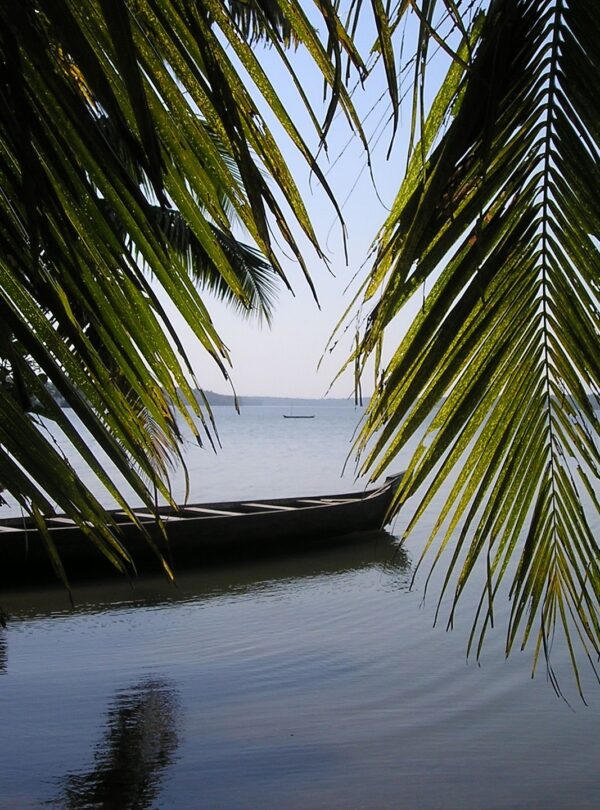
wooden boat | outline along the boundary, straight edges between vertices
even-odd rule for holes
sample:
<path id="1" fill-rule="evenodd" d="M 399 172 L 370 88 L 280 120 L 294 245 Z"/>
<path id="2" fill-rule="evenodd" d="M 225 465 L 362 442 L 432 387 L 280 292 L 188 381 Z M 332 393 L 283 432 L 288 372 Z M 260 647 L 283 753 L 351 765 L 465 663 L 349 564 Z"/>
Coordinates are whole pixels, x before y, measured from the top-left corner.
<path id="1" fill-rule="evenodd" d="M 161 568 L 159 559 L 147 540 L 148 534 L 176 570 L 187 565 L 241 560 L 340 543 L 358 533 L 382 529 L 387 522 L 389 506 L 402 474 L 388 478 L 382 486 L 361 492 L 273 499 L 261 499 L 185 505 L 176 510 L 171 507 L 158 507 L 159 519 L 145 508 L 133 509 L 137 524 L 125 512 L 117 510 L 108 512 L 117 536 L 134 560 L 137 570 L 156 571 Z M 0 519 L 0 581 L 9 584 L 37 581 L 54 577 L 43 539 L 32 521 L 22 518 Z M 75 522 L 66 516 L 47 517 L 48 528 L 69 577 L 105 576 L 115 570 Z"/>

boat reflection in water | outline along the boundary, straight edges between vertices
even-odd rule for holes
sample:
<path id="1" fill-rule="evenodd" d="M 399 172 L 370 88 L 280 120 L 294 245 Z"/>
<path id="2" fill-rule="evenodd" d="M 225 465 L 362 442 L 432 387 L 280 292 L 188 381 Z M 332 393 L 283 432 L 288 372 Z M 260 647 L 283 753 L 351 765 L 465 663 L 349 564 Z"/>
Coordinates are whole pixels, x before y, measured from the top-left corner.
<path id="1" fill-rule="evenodd" d="M 129 580 L 124 577 L 111 577 L 93 582 L 83 581 L 74 583 L 72 593 L 74 605 L 70 605 L 65 589 L 59 584 L 3 592 L 2 604 L 12 622 L 57 615 L 92 614 L 133 607 L 153 607 L 181 602 L 203 602 L 210 599 L 261 591 L 282 583 L 292 583 L 309 577 L 336 576 L 374 566 L 384 566 L 387 576 L 402 590 L 408 589 L 410 580 L 408 555 L 395 536 L 386 530 L 358 533 L 342 546 L 292 553 L 233 564 L 200 566 L 177 573 L 174 586 L 162 575 L 145 575 Z"/>
<path id="2" fill-rule="evenodd" d="M 140 683 L 130 690 L 118 695 L 109 710 L 103 739 L 96 748 L 93 768 L 86 772 L 69 774 L 64 778 L 56 804 L 61 807 L 73 809 L 90 808 L 135 808 L 139 810 L 152 807 L 161 790 L 161 783 L 165 771 L 172 762 L 178 744 L 177 729 L 178 704 L 176 691 L 163 681 L 155 679 Z"/>

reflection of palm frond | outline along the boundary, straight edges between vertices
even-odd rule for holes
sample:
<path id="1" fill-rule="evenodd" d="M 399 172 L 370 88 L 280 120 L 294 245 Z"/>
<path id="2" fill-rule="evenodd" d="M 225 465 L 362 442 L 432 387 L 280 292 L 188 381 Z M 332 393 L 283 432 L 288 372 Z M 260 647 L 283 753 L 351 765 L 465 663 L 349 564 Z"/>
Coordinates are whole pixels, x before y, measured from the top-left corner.
<path id="1" fill-rule="evenodd" d="M 476 621 L 480 643 L 493 617 L 493 599 L 515 554 L 507 650 L 520 638 L 525 645 L 537 624 L 536 654 L 548 648 L 556 623 L 569 639 L 573 629 L 596 653 L 600 648 L 600 574 L 598 545 L 588 518 L 600 510 L 596 493 L 600 467 L 597 411 L 600 382 L 600 274 L 598 185 L 600 180 L 600 96 L 596 90 L 600 60 L 600 30 L 595 2 L 540 3 L 535 0 L 492 0 L 469 72 L 454 64 L 436 100 L 392 212 L 380 235 L 378 258 L 367 295 L 380 294 L 358 352 L 363 357 L 371 353 L 405 302 L 430 278 L 434 282 L 410 328 L 385 369 L 380 389 L 372 400 L 360 447 L 372 442 L 364 464 L 378 476 L 417 430 L 432 418 L 426 437 L 413 457 L 399 495 L 398 508 L 426 482 L 428 486 L 411 526 L 454 471 L 450 493 L 430 540 L 442 532 L 436 561 L 447 548 L 450 558 L 444 591 L 454 582 L 456 602 L 480 559 L 486 560 L 488 575 Z M 453 119 L 441 139 L 439 125 L 452 107 Z"/>

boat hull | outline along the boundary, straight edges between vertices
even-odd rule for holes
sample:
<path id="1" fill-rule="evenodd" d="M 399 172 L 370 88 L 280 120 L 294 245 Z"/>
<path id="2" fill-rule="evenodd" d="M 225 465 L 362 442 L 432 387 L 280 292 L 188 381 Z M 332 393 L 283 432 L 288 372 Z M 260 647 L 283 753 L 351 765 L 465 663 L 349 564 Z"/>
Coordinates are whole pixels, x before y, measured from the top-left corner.
<path id="1" fill-rule="evenodd" d="M 116 535 L 131 556 L 138 571 L 158 571 L 161 567 L 158 550 L 176 570 L 195 564 L 224 563 L 340 543 L 358 533 L 382 529 L 386 522 L 388 509 L 399 479 L 395 477 L 378 489 L 369 492 L 284 499 L 254 500 L 188 505 L 177 511 L 159 508 L 160 519 L 135 509 L 140 525 L 136 525 L 122 512 L 109 512 L 118 525 Z M 19 529 L 17 520 L 0 520 L 0 582 L 11 583 L 48 579 L 54 576 L 44 541 L 36 528 Z M 69 577 L 99 577 L 115 571 L 114 567 L 76 525 L 60 525 L 66 518 L 60 517 L 48 520 L 52 538 Z M 147 541 L 150 536 L 155 548 Z"/>

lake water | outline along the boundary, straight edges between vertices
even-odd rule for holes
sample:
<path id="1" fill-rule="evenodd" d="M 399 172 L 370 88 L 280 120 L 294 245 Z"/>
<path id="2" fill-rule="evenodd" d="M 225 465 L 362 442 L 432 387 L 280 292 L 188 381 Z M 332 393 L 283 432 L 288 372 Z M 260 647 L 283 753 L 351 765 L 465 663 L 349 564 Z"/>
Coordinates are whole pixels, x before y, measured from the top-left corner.
<path id="1" fill-rule="evenodd" d="M 481 664 L 465 658 L 466 641 L 477 593 L 467 598 L 451 633 L 433 623 L 438 581 L 435 576 L 423 601 L 424 569 L 410 585 L 427 530 L 426 523 L 400 550 L 394 536 L 398 523 L 388 533 L 366 536 L 336 550 L 180 574 L 176 588 L 159 578 L 144 578 L 135 583 L 88 584 L 75 589 L 76 607 L 71 610 L 60 588 L 2 595 L 12 619 L 0 636 L 0 808 L 253 808 L 377 809 L 600 808 L 600 688 L 583 669 L 587 706 L 578 698 L 563 650 L 556 648 L 553 661 L 571 705 L 555 696 L 542 667 L 533 681 L 530 676 L 532 650 L 503 657 L 506 608 L 498 604 L 496 629 L 489 635 Z M 277 407 L 246 408 L 240 417 L 224 407 L 215 409 L 224 448 L 217 457 L 207 450 L 188 447 L 193 501 L 338 492 L 365 486 L 340 473 L 358 413 L 352 408 L 318 407 L 312 420 L 285 420 Z"/>

